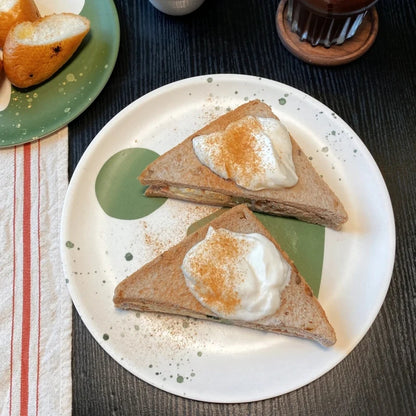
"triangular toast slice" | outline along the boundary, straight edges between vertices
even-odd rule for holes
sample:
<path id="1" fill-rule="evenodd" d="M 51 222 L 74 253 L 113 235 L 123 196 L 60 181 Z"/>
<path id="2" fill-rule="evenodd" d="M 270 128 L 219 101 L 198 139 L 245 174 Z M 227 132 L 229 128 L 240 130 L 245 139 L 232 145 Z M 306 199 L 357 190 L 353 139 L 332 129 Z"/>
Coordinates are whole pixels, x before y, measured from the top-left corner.
<path id="1" fill-rule="evenodd" d="M 183 259 L 188 250 L 204 238 L 210 225 L 216 229 L 222 228 L 241 233 L 261 233 L 273 242 L 291 266 L 292 270 L 290 281 L 281 293 L 281 304 L 276 313 L 256 321 L 226 320 L 229 324 L 277 333 L 290 335 L 315 340 L 325 346 L 332 346 L 336 340 L 335 332 L 328 320 L 324 311 L 308 285 L 288 256 L 246 205 L 242 204 L 227 210 L 212 221 L 186 237 L 179 243 L 166 251 L 118 284 L 115 290 L 113 299 L 115 306 L 122 308 L 165 313 L 218 321 L 223 321 L 198 301 L 187 287 L 181 268 Z"/>
<path id="2" fill-rule="evenodd" d="M 289 188 L 271 189 L 252 191 L 242 188 L 231 180 L 223 179 L 201 163 L 194 153 L 192 139 L 199 135 L 222 131 L 232 122 L 236 121 L 247 115 L 277 118 L 268 105 L 258 100 L 254 100 L 242 105 L 218 118 L 192 135 L 148 165 L 138 178 L 143 185 L 149 185 L 146 191 L 146 196 L 156 196 L 180 199 L 198 203 L 222 206 L 233 206 L 245 202 L 252 210 L 269 214 L 295 217 L 304 221 L 330 227 L 337 230 L 347 221 L 348 216 L 341 202 L 313 167 L 305 154 L 292 137 L 292 156 L 299 181 L 296 185 Z"/>

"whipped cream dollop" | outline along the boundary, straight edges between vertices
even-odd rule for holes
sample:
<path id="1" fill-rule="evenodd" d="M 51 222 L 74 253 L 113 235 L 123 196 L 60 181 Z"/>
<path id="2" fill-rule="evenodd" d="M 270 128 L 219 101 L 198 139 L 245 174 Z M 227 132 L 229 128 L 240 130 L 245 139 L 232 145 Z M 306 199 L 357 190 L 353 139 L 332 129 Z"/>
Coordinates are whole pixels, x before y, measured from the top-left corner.
<path id="1" fill-rule="evenodd" d="M 222 178 L 232 180 L 238 185 L 249 190 L 258 190 L 272 188 L 290 187 L 295 185 L 298 180 L 292 156 L 292 145 L 288 130 L 279 120 L 272 118 L 246 116 L 229 124 L 224 131 L 194 137 L 192 141 L 194 151 L 200 162 Z"/>
<path id="2" fill-rule="evenodd" d="M 250 321 L 257 320 L 275 313 L 280 306 L 280 294 L 289 281 L 292 269 L 276 247 L 271 241 L 261 234 L 253 233 L 246 234 L 233 232 L 222 228 L 216 229 L 209 227 L 205 238 L 191 248 L 185 256 L 182 265 L 182 270 L 187 286 L 200 303 L 220 317 L 227 319 Z"/>

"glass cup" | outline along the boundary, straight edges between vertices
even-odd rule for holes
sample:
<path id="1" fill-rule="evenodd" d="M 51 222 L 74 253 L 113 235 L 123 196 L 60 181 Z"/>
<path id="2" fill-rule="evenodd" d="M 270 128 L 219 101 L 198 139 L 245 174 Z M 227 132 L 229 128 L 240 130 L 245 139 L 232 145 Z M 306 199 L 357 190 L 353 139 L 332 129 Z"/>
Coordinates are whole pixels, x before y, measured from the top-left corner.
<path id="1" fill-rule="evenodd" d="M 288 0 L 287 5 L 287 18 L 290 24 L 291 30 L 297 34 L 301 40 L 305 40 L 314 46 L 321 45 L 328 48 L 332 45 L 339 45 L 354 35 L 361 24 L 367 12 L 379 0 Z"/>

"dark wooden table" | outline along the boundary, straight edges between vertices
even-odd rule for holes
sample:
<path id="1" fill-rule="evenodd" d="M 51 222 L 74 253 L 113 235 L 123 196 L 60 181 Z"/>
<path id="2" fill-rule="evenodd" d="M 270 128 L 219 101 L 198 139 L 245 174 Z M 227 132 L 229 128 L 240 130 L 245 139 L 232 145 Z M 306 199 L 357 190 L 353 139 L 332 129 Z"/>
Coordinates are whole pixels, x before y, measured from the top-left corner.
<path id="1" fill-rule="evenodd" d="M 303 91 L 324 103 L 342 117 L 362 139 L 374 157 L 383 175 L 390 193 L 395 214 L 397 237 L 397 255 L 390 288 L 380 313 L 365 337 L 346 359 L 318 380 L 298 390 L 276 398 L 254 403 L 226 405 L 203 403 L 181 398 L 157 389 L 133 376 L 105 353 L 92 337 L 74 310 L 73 327 L 73 415 L 240 415 L 416 415 L 415 343 L 416 293 L 416 123 L 416 3 L 412 0 L 380 0 L 377 6 L 380 29 L 374 45 L 364 56 L 352 63 L 338 67 L 319 67 L 306 64 L 291 55 L 280 42 L 275 27 L 275 16 L 278 0 L 208 0 L 193 14 L 178 18 L 167 16 L 154 9 L 147 0 L 116 0 L 121 30 L 120 52 L 114 71 L 107 85 L 93 104 L 69 126 L 70 142 L 69 171 L 71 175 L 85 149 L 98 132 L 110 119 L 131 102 L 150 91 L 171 82 L 193 76 L 215 73 L 235 73 L 257 75 L 287 84 Z"/>

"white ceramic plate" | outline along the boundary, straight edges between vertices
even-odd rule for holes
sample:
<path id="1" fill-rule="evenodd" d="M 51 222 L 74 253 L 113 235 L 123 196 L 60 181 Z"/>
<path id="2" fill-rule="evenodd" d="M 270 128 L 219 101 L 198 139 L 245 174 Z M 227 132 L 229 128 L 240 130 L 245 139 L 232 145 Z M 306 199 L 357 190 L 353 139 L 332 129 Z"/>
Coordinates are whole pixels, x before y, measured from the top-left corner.
<path id="1" fill-rule="evenodd" d="M 62 258 L 69 289 L 74 303 L 87 328 L 104 349 L 120 364 L 138 377 L 159 388 L 177 395 L 204 401 L 229 403 L 255 401 L 280 395 L 306 385 L 327 372 L 348 355 L 368 330 L 383 303 L 391 279 L 395 249 L 395 226 L 390 199 L 380 172 L 367 149 L 351 128 L 332 111 L 303 92 L 277 82 L 252 76 L 223 74 L 186 79 L 160 88 L 138 99 L 118 114 L 102 129 L 81 158 L 70 183 L 63 211 L 61 238 Z M 106 215 L 95 197 L 95 180 L 107 160 L 123 149 L 144 147 L 161 154 L 215 117 L 249 100 L 257 98 L 268 103 L 298 141 L 315 166 L 342 201 L 349 214 L 349 221 L 340 232 L 325 230 L 325 251 L 319 299 L 336 331 L 338 340 L 332 348 L 323 348 L 314 342 L 213 323 L 183 318 L 115 310 L 112 301 L 113 290 L 118 282 L 156 255 L 180 240 L 192 222 L 212 212 L 213 208 L 169 200 L 147 217 L 135 220 L 121 220 Z"/>

